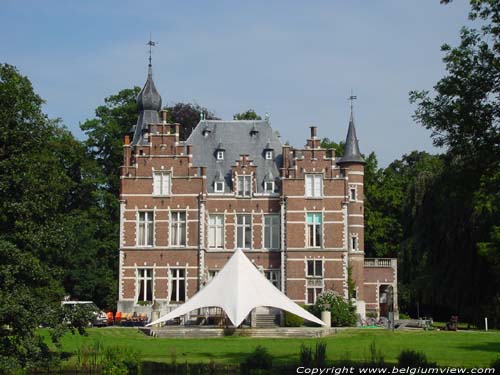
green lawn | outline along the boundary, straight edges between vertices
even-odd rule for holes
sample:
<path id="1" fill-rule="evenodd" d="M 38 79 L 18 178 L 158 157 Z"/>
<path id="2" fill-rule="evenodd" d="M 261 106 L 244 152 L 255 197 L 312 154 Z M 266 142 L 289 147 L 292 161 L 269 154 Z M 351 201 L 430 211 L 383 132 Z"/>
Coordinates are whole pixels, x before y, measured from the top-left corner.
<path id="1" fill-rule="evenodd" d="M 373 339 L 388 363 L 395 363 L 397 356 L 401 350 L 406 348 L 425 352 L 429 360 L 437 362 L 440 366 L 458 366 L 471 367 L 488 366 L 495 359 L 500 357 L 500 332 L 480 332 L 476 331 L 464 332 L 412 331 L 393 332 L 382 330 L 348 329 L 321 340 L 327 342 L 327 360 L 342 360 L 363 361 L 369 358 L 369 347 Z M 72 352 L 85 343 L 90 344 L 99 339 L 105 346 L 132 347 L 141 352 L 144 360 L 160 362 L 171 362 L 174 355 L 178 362 L 208 362 L 212 360 L 219 363 L 238 363 L 258 345 L 265 346 L 280 363 L 298 360 L 300 344 L 314 345 L 317 339 L 267 339 L 236 337 L 205 339 L 162 339 L 149 337 L 134 329 L 120 328 L 95 328 L 88 330 L 88 337 L 68 334 L 62 338 L 62 350 Z"/>

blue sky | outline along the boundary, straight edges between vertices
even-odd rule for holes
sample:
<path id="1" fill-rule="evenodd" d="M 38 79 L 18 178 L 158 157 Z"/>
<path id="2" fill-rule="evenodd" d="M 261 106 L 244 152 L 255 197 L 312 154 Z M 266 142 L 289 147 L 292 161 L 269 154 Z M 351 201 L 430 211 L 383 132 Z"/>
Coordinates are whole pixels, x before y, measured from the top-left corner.
<path id="1" fill-rule="evenodd" d="M 417 0 L 241 1 L 39 1 L 3 0 L 0 12 L 0 61 L 14 65 L 33 82 L 35 89 L 46 101 L 45 110 L 50 117 L 61 117 L 68 128 L 80 139 L 84 138 L 78 124 L 92 116 L 105 97 L 135 85 L 142 86 L 146 78 L 149 32 L 158 43 L 153 54 L 154 79 L 165 103 L 195 102 L 212 110 L 221 118 L 231 119 L 233 114 L 253 107 L 260 114 L 269 113 L 272 125 L 293 146 L 303 146 L 311 125 L 318 125 L 318 135 L 339 141 L 345 139 L 349 114 L 348 96 L 352 88 L 359 99 L 355 102 L 356 125 L 362 153 L 375 151 L 382 167 L 414 149 L 434 152 L 429 132 L 411 119 L 415 108 L 408 102 L 408 91 L 415 89 L 430 89 L 444 73 L 440 48 L 443 43 L 457 44 L 460 27 L 467 24 L 468 1 L 458 0 L 444 7 L 438 0 Z"/>

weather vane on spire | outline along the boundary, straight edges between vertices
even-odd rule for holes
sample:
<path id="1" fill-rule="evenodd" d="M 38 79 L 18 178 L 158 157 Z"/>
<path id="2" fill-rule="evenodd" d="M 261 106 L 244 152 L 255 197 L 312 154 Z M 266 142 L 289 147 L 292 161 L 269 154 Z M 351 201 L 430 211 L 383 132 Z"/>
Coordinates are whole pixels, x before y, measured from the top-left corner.
<path id="1" fill-rule="evenodd" d="M 346 99 L 350 101 L 351 114 L 353 111 L 353 101 L 357 99 L 357 96 L 353 95 L 353 91 L 351 88 L 351 95 Z"/>
<path id="2" fill-rule="evenodd" d="M 150 39 L 147 45 L 149 45 L 149 64 L 150 68 L 152 66 L 151 61 L 152 63 L 152 47 L 156 45 L 156 42 L 152 41 L 152 37 L 150 32 Z"/>

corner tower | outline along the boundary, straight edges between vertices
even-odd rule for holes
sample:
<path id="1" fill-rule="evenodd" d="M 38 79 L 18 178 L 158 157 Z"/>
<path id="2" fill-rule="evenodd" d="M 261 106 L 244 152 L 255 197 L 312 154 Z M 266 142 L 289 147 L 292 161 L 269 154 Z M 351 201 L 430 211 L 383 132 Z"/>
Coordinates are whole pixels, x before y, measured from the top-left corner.
<path id="1" fill-rule="evenodd" d="M 360 152 L 356 132 L 352 103 L 349 124 L 345 144 L 344 156 L 337 162 L 343 170 L 345 178 L 345 183 L 346 199 L 344 207 L 345 220 L 346 224 L 348 261 L 351 272 L 351 277 L 356 285 L 356 292 L 348 298 L 356 298 L 359 303 L 364 304 L 364 261 L 364 166 L 365 162 Z M 362 310 L 364 316 L 364 306 L 358 306 L 358 312 Z M 356 97 L 351 96 L 351 100 Z"/>

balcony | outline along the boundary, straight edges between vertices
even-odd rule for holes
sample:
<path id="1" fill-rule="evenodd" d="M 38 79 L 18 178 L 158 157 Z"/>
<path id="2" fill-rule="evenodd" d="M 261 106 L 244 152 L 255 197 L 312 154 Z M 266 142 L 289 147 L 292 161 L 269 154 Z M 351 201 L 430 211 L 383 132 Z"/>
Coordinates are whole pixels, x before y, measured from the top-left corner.
<path id="1" fill-rule="evenodd" d="M 396 267 L 397 265 L 397 259 L 395 258 L 365 258 L 364 262 L 364 266 L 367 267 L 372 267 L 387 268 Z"/>

